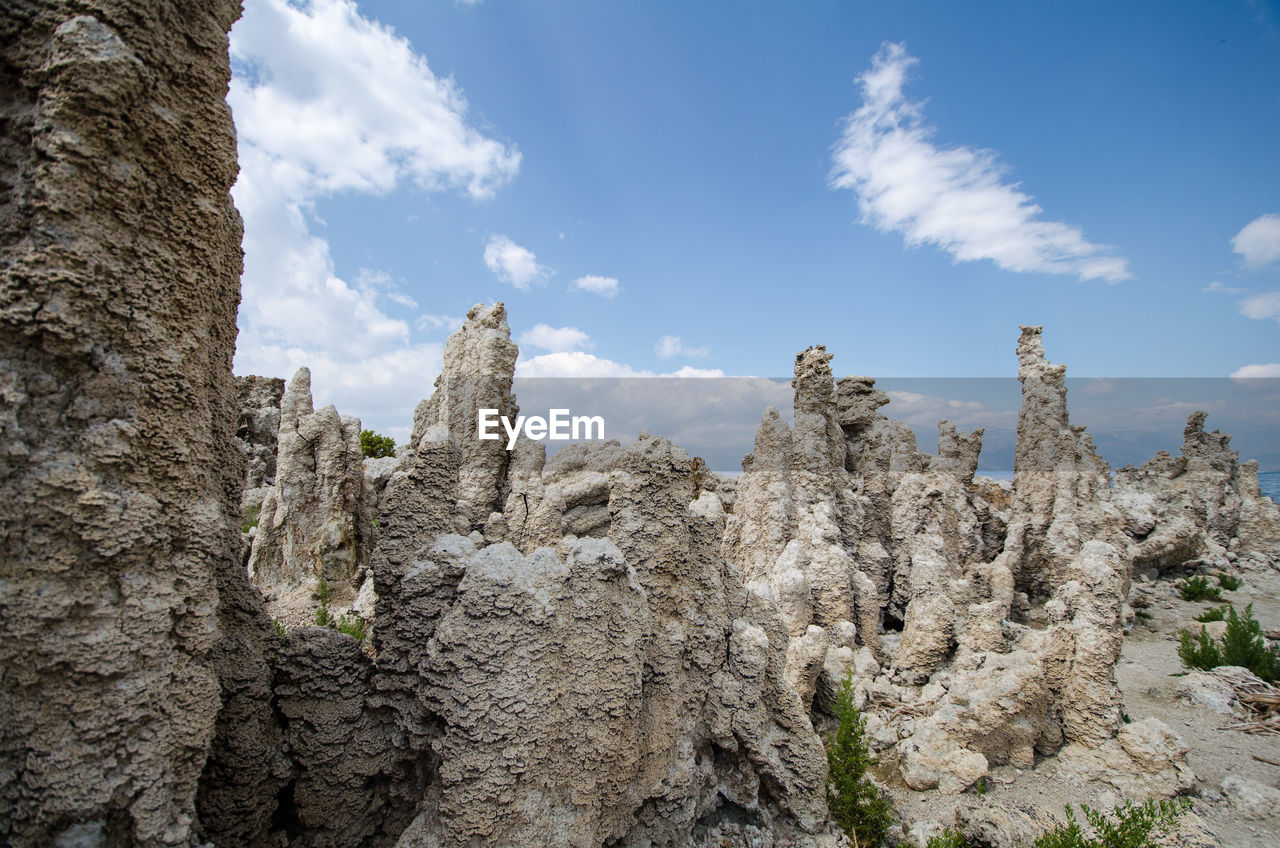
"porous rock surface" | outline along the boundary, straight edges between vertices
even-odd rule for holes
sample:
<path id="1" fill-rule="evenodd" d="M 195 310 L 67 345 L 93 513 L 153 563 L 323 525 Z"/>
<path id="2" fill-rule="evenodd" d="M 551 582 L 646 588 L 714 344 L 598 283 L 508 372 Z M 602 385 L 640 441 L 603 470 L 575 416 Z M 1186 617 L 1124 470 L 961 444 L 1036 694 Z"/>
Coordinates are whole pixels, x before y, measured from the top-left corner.
<path id="1" fill-rule="evenodd" d="M 282 378 L 251 376 L 235 377 L 240 412 L 236 433 L 236 446 L 246 458 L 244 490 L 246 495 L 271 486 L 275 483 L 278 436 L 281 420 L 281 406 L 286 384 Z M 261 504 L 261 496 L 253 502 Z"/>
<path id="2" fill-rule="evenodd" d="M 306 624 L 315 610 L 312 596 L 321 582 L 335 595 L 334 606 L 348 606 L 363 579 L 372 536 L 372 520 L 365 506 L 365 478 L 359 419 L 340 415 L 332 405 L 314 410 L 308 369 L 300 368 L 290 381 L 281 401 L 275 481 L 262 501 L 248 567 L 253 582 L 265 596 L 274 615 L 289 623 Z"/>
<path id="3" fill-rule="evenodd" d="M 965 434 L 940 421 L 938 456 L 920 452 L 909 429 L 879 413 L 889 400 L 870 377 L 832 378 L 827 350 L 813 347 L 796 356 L 794 426 L 767 409 L 724 527 L 723 552 L 738 566 L 752 591 L 777 607 L 791 637 L 787 655 L 788 678 L 822 725 L 834 690 L 850 674 L 883 770 L 913 789 L 960 793 L 1000 766 L 1030 769 L 1065 746 L 1096 757 L 1115 749 L 1107 762 L 1152 791 L 1176 791 L 1185 762 L 1175 744 L 1139 762 L 1113 741 L 1121 728 L 1119 691 L 1113 676 L 1122 640 L 1131 563 L 1119 509 L 1110 502 L 1109 473 L 1084 429 L 1069 424 L 1064 367 L 1047 362 L 1037 327 L 1026 327 L 1018 346 L 1023 391 L 1013 492 L 974 482 L 983 432 Z"/>
<path id="4" fill-rule="evenodd" d="M 1115 483 L 1116 499 L 1125 512 L 1125 532 L 1130 536 L 1135 567 L 1154 575 L 1174 569 L 1200 565 L 1227 571 L 1243 556 L 1273 563 L 1280 559 L 1280 510 L 1259 491 L 1256 460 L 1240 464 L 1238 453 L 1230 448 L 1230 434 L 1204 430 L 1207 413 L 1199 410 L 1188 417 L 1180 456 L 1174 457 L 1163 451 L 1141 466 L 1127 466 L 1117 471 Z"/>
<path id="5" fill-rule="evenodd" d="M 227 31 L 240 10 L 236 2 L 159 3 L 11 0 L 0 11 L 0 65 L 3 69 L 0 246 L 0 598 L 0 844 L 18 846 L 79 845 L 179 846 L 195 843 L 197 787 L 218 721 L 224 678 L 246 687 L 263 667 L 260 642 L 234 633 L 259 613 L 239 563 L 238 502 L 244 471 L 235 443 L 237 396 L 231 370 L 239 289 L 241 224 L 228 192 L 236 176 L 235 137 L 225 95 L 228 86 Z M 265 705 L 250 703 L 237 716 L 246 725 L 261 717 Z"/>
<path id="6" fill-rule="evenodd" d="M 1047 362 L 1037 326 L 1024 328 L 1018 347 L 1023 394 L 1013 491 L 973 480 L 982 440 L 940 421 L 938 455 L 918 451 L 910 428 L 879 413 L 889 400 L 870 377 L 834 378 L 822 346 L 796 356 L 792 426 L 767 409 L 739 481 L 719 477 L 662 437 L 568 447 L 548 460 L 542 443 L 476 439 L 478 410 L 516 417 L 511 387 L 517 353 L 502 304 L 477 305 L 448 343 L 434 394 L 417 407 L 410 446 L 396 461 L 363 462 L 356 420 L 313 405 L 305 368 L 289 383 L 232 379 L 240 226 L 228 192 L 236 174 L 225 35 L 239 8 L 232 3 L 13 1 L 0 16 L 7 97 L 0 166 L 7 191 L 0 223 L 0 458 L 2 474 L 0 589 L 0 844 L 18 846 L 369 846 L 560 845 L 579 846 L 843 846 L 825 807 L 826 762 L 814 726 L 828 723 L 832 692 L 850 675 L 883 780 L 909 823 L 920 798 L 953 797 L 1001 769 L 1112 788 L 1121 798 L 1186 792 L 1193 782 L 1183 741 L 1155 717 L 1124 723 L 1115 678 L 1133 566 L 1274 564 L 1280 516 L 1221 435 L 1190 419 L 1182 454 L 1121 471 L 1116 491 L 1086 432 L 1068 421 L 1064 367 Z M 993 811 L 963 799 L 952 808 L 955 822 L 992 845 L 1025 844 L 1048 820 L 1035 805 Z M 374 625 L 365 638 L 303 624 L 321 580 Z M 1228 777 L 1220 788 L 1250 821 L 1274 815 L 1276 795 L 1265 787 Z M 263 493 L 248 573 L 237 551 L 242 491 Z M 902 827 L 900 835 L 922 844 L 927 829 Z M 275 630 L 261 588 L 288 632 Z"/>

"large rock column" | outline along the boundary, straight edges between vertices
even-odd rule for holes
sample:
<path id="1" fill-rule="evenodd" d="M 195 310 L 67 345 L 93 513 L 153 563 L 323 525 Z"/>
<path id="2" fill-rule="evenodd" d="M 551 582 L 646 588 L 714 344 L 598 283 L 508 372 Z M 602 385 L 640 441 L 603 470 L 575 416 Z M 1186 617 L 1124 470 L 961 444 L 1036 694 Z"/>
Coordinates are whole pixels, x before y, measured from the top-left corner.
<path id="1" fill-rule="evenodd" d="M 218 645 L 218 583 L 235 579 L 239 543 L 235 516 L 244 462 L 235 447 L 236 395 L 231 369 L 239 292 L 241 222 L 228 193 L 237 173 L 234 130 L 225 98 L 229 77 L 226 33 L 240 11 L 235 0 L 180 2 L 8 0 L 0 13 L 0 210 L 0 845 L 193 845 L 197 781 L 204 767 L 222 697 L 213 654 Z"/>

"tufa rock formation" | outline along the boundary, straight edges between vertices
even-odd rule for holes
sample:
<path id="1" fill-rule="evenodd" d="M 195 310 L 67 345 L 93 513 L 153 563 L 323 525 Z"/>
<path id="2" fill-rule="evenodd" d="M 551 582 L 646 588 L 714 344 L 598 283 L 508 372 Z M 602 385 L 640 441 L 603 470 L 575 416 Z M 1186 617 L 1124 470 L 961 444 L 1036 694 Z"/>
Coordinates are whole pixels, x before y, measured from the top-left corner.
<path id="1" fill-rule="evenodd" d="M 223 734 L 218 704 L 249 733 L 269 708 L 263 703 L 229 704 L 240 693 L 265 694 L 264 644 L 253 631 L 261 612 L 239 564 L 238 504 L 245 468 L 235 444 L 236 390 L 231 371 L 239 290 L 241 224 L 228 193 L 237 173 L 234 129 L 224 98 L 228 87 L 227 31 L 240 11 L 236 2 L 158 3 L 13 0 L 0 13 L 0 53 L 4 77 L 0 180 L 5 187 L 0 227 L 0 581 L 0 843 L 15 846 L 78 845 L 187 846 L 197 838 L 197 787 L 212 742 Z M 272 789 L 257 765 L 249 768 L 255 794 Z M 237 807 L 228 788 L 213 803 Z"/>
<path id="2" fill-rule="evenodd" d="M 322 584 L 334 594 L 334 605 L 349 606 L 364 577 L 373 524 L 365 505 L 365 483 L 359 419 L 339 415 L 333 405 L 314 411 L 308 369 L 302 367 L 293 377 L 281 401 L 276 480 L 263 499 L 248 565 L 249 576 L 267 599 L 273 614 L 289 624 L 309 623 L 315 608 L 312 594 Z"/>

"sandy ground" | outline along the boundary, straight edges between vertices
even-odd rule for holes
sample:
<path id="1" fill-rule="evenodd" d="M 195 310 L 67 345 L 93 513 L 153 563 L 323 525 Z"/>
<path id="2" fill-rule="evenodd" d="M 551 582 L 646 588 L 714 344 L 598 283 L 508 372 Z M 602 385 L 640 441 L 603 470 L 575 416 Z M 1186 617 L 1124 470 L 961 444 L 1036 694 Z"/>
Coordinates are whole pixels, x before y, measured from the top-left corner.
<path id="1" fill-rule="evenodd" d="M 1220 783 L 1231 774 L 1280 790 L 1280 766 L 1254 759 L 1260 757 L 1280 764 L 1280 737 L 1220 729 L 1233 722 L 1232 716 L 1220 715 L 1205 707 L 1175 698 L 1176 675 L 1185 671 L 1177 655 L 1178 630 L 1185 626 L 1200 626 L 1190 619 L 1217 603 L 1181 601 L 1171 579 L 1135 585 L 1150 597 L 1152 620 L 1139 622 L 1126 637 L 1116 676 L 1123 693 L 1126 711 L 1134 721 L 1154 715 L 1180 735 L 1188 747 L 1188 761 L 1197 776 L 1195 808 L 1224 846 L 1280 847 L 1280 819 L 1246 820 L 1224 798 Z M 1223 598 L 1241 609 L 1249 602 L 1264 631 L 1280 626 L 1280 572 L 1257 569 L 1242 572 L 1243 585 L 1236 592 L 1223 592 Z"/>

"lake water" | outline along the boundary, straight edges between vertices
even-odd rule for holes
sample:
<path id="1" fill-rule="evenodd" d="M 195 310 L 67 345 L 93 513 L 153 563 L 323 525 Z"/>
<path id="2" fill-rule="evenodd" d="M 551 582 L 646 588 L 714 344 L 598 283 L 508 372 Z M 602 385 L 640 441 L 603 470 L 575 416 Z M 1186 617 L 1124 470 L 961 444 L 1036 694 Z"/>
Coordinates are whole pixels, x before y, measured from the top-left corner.
<path id="1" fill-rule="evenodd" d="M 1268 496 L 1275 502 L 1280 503 L 1280 471 L 1273 471 L 1271 472 L 1259 472 L 1258 477 L 1260 490 L 1263 494 Z"/>

